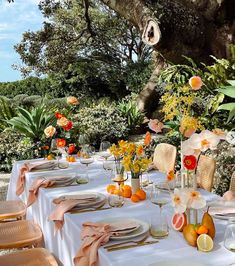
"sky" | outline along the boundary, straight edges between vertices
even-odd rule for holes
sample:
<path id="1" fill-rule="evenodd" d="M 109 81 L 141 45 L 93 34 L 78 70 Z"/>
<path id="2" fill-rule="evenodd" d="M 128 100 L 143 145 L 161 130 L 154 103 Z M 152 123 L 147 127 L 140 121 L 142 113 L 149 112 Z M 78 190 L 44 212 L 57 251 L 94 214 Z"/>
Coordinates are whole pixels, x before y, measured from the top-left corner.
<path id="1" fill-rule="evenodd" d="M 15 0 L 14 3 L 8 3 L 7 0 L 0 0 L 0 82 L 13 81 L 22 79 L 20 72 L 12 68 L 12 64 L 22 64 L 19 56 L 14 50 L 13 46 L 21 41 L 22 35 L 25 31 L 29 30 L 33 31 L 38 30 L 42 27 L 43 18 L 38 8 L 38 4 L 41 0 Z"/>

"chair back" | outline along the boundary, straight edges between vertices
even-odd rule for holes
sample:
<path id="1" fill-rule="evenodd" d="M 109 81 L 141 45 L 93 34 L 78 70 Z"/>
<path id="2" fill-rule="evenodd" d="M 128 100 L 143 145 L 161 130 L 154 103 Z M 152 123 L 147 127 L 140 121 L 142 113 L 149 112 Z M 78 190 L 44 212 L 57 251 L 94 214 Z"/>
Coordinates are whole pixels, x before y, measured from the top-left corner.
<path id="1" fill-rule="evenodd" d="M 231 178 L 230 182 L 230 186 L 229 190 L 235 192 L 235 171 L 234 171 Z"/>
<path id="2" fill-rule="evenodd" d="M 215 171 L 216 167 L 216 163 L 214 159 L 210 157 L 203 155 L 202 154 L 199 158 L 197 169 L 197 182 L 201 188 L 202 188 L 208 191 L 211 191 L 213 186 L 214 176 Z"/>
<path id="3" fill-rule="evenodd" d="M 174 169 L 176 160 L 176 154 L 177 152 L 176 147 L 170 144 L 165 143 L 161 143 L 157 145 L 154 152 L 153 161 L 154 166 L 160 171 L 166 173 Z"/>

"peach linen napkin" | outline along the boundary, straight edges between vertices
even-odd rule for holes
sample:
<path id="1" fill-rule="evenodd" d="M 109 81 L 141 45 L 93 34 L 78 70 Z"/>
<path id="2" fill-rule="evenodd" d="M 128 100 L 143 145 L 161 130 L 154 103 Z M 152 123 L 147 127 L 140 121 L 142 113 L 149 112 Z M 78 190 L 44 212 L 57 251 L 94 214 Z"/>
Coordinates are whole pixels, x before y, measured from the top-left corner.
<path id="1" fill-rule="evenodd" d="M 134 222 L 123 222 L 115 223 L 115 225 L 106 224 L 100 223 L 95 223 L 87 222 L 83 224 L 83 228 L 81 234 L 81 238 L 83 241 L 82 245 L 80 249 L 74 258 L 74 262 L 75 266 L 95 266 L 99 265 L 98 251 L 99 247 L 107 243 L 112 235 L 116 235 L 123 234 L 123 231 L 136 227 L 138 225 Z"/>
<path id="2" fill-rule="evenodd" d="M 17 181 L 16 188 L 16 195 L 18 196 L 22 194 L 24 190 L 25 184 L 25 175 L 26 173 L 31 171 L 39 166 L 40 166 L 47 163 L 48 165 L 48 161 L 38 161 L 40 162 L 29 163 L 25 163 L 21 166 L 19 174 Z"/>
<path id="3" fill-rule="evenodd" d="M 71 195 L 70 198 L 62 197 L 53 200 L 54 203 L 57 204 L 56 208 L 55 208 L 48 218 L 49 221 L 54 221 L 55 225 L 55 232 L 56 232 L 62 228 L 64 223 L 64 213 L 65 213 L 70 210 L 76 206 L 80 206 L 78 205 L 81 204 L 84 206 L 84 204 L 89 203 L 92 201 L 93 201 L 97 198 L 93 195 L 83 194 L 85 195 L 74 195 L 74 199 Z"/>
<path id="4" fill-rule="evenodd" d="M 51 179 L 43 177 L 38 177 L 40 178 L 35 179 L 32 185 L 29 190 L 29 193 L 27 201 L 27 207 L 31 206 L 37 199 L 40 186 L 41 187 L 45 187 L 43 188 L 49 187 L 54 185 L 56 181 L 55 179 Z"/>

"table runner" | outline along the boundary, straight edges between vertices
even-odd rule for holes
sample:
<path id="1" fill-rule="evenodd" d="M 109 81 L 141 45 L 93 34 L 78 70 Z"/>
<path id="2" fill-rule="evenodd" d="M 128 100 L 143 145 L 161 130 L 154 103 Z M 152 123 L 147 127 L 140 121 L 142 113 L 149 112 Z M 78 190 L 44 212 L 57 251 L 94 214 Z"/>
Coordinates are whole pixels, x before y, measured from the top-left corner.
<path id="1" fill-rule="evenodd" d="M 105 193 L 106 187 L 111 181 L 104 172 L 102 168 L 102 162 L 97 161 L 89 166 L 90 183 L 84 185 L 50 189 L 41 189 L 37 202 L 29 208 L 28 217 L 32 217 L 41 227 L 44 234 L 45 242 L 46 247 L 60 259 L 64 266 L 73 266 L 73 258 L 77 252 L 81 244 L 80 235 L 83 223 L 88 221 L 91 222 L 97 222 L 103 219 L 112 217 L 131 217 L 143 220 L 149 223 L 151 215 L 159 209 L 148 200 L 135 204 L 127 200 L 123 208 L 76 214 L 66 213 L 64 217 L 63 240 L 59 234 L 53 236 L 53 223 L 46 220 L 48 216 L 54 208 L 52 201 L 53 199 L 66 193 L 72 193 L 76 194 L 78 191 L 97 192 Z M 146 266 L 154 262 L 166 260 L 175 260 L 183 258 L 193 260 L 204 265 L 223 266 L 227 266 L 231 263 L 235 263 L 235 258 L 233 253 L 226 250 L 223 245 L 223 237 L 226 224 L 226 221 L 215 220 L 217 233 L 215 240 L 215 249 L 209 253 L 198 252 L 196 248 L 188 246 L 180 233 L 170 230 L 169 236 L 165 239 L 161 240 L 160 243 L 144 247 L 112 252 L 108 252 L 102 248 L 99 249 L 99 255 L 101 266 L 115 266 L 132 264 L 136 266 Z M 15 179 L 17 175 L 17 170 L 23 162 L 16 162 L 13 168 L 8 193 L 8 199 L 15 199 L 14 186 L 15 188 Z M 72 173 L 77 172 L 83 174 L 85 173 L 85 167 L 75 162 L 69 169 L 63 170 L 59 170 L 59 173 Z M 42 175 L 46 173 L 26 173 L 26 192 L 33 180 L 40 175 Z M 217 196 L 208 192 L 202 191 L 207 200 L 212 200 L 217 198 Z M 155 181 L 163 179 L 162 173 L 149 173 Z M 165 206 L 164 210 L 168 215 L 168 220 L 173 210 L 171 206 Z M 25 201 L 27 197 L 27 192 L 20 197 Z M 53 171 L 49 175 L 58 175 L 58 171 Z"/>

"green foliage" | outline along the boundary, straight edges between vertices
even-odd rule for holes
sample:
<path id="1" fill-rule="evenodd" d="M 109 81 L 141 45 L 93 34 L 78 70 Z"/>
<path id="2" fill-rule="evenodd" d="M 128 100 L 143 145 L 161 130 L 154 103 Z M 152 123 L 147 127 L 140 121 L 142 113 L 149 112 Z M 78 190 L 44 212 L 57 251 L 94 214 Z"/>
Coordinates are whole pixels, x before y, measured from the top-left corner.
<path id="1" fill-rule="evenodd" d="M 228 80 L 228 84 L 229 82 L 230 86 L 223 86 L 223 87 L 218 90 L 225 95 L 234 99 L 235 99 L 235 80 Z M 219 110 L 224 110 L 229 111 L 228 122 L 232 120 L 235 116 L 235 102 L 231 102 L 229 103 L 225 103 L 219 106 L 218 109 Z"/>
<path id="2" fill-rule="evenodd" d="M 123 99 L 118 105 L 117 107 L 120 112 L 124 118 L 125 117 L 127 120 L 128 126 L 131 131 L 138 127 L 143 123 L 144 119 L 144 114 L 141 112 L 140 112 L 138 108 L 135 100 L 126 98 L 128 99 Z"/>
<path id="3" fill-rule="evenodd" d="M 0 140 L 1 138 L 0 147 L 0 171 L 10 171 L 15 160 L 22 160 L 32 158 L 36 156 L 37 155 L 32 152 L 31 146 L 32 148 L 32 144 L 29 139 L 25 139 L 24 136 L 18 133 L 11 131 L 0 132 Z"/>
<path id="4" fill-rule="evenodd" d="M 14 117 L 11 119 L 7 121 L 13 128 L 15 130 L 20 133 L 29 138 L 35 143 L 41 140 L 43 136 L 44 132 L 44 129 L 55 121 L 54 114 L 49 112 L 51 111 L 47 109 L 46 109 L 44 104 L 43 103 L 38 106 L 34 108 L 30 111 L 27 111 L 26 109 L 19 107 L 18 110 L 18 116 Z"/>
<path id="5" fill-rule="evenodd" d="M 120 139 L 127 137 L 128 131 L 128 127 L 126 119 L 121 116 L 120 112 L 116 109 L 114 105 L 107 105 L 100 103 L 101 104 L 96 104 L 80 109 L 79 113 L 75 116 L 73 120 L 77 120 L 80 130 L 80 134 L 86 134 L 91 142 L 98 146 L 102 140 L 107 140 L 111 142 L 114 142 Z"/>
<path id="6" fill-rule="evenodd" d="M 15 110 L 10 100 L 7 98 L 3 96 L 0 96 L 0 131 L 4 130 L 7 126 L 7 124 L 6 120 L 8 120 L 12 118 L 15 114 Z"/>
<path id="7" fill-rule="evenodd" d="M 49 79 L 46 78 L 42 79 L 35 77 L 29 77 L 27 78 L 22 80 L 11 82 L 4 82 L 0 83 L 0 95 L 5 96 L 9 98 L 12 98 L 16 96 L 21 94 L 32 95 L 38 95 L 43 96 L 48 93 L 51 94 L 51 87 Z"/>

